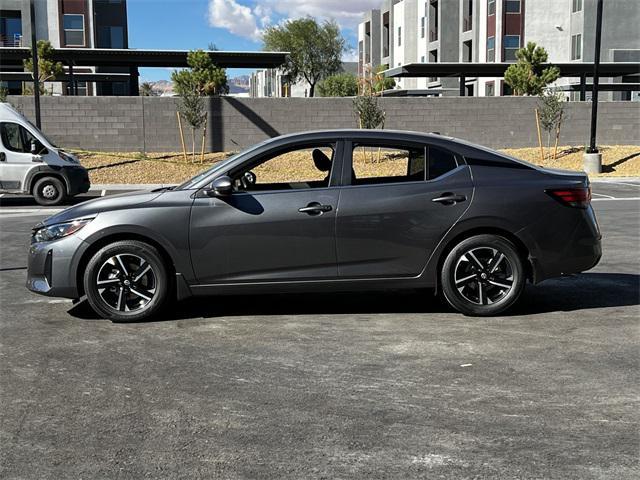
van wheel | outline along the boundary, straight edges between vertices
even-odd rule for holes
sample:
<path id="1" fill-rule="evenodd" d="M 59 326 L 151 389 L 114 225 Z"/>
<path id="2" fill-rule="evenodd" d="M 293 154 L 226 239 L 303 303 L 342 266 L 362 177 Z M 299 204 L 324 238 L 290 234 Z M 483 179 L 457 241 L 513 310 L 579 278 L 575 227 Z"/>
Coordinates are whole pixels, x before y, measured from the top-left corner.
<path id="1" fill-rule="evenodd" d="M 51 206 L 58 205 L 64 202 L 66 198 L 65 186 L 61 180 L 55 177 L 45 177 L 38 180 L 35 184 L 33 190 L 33 195 L 37 203 L 44 206 Z"/>
<path id="2" fill-rule="evenodd" d="M 453 248 L 446 257 L 441 273 L 442 291 L 448 303 L 463 314 L 471 316 L 487 316 L 498 315 L 512 306 L 519 298 L 524 288 L 526 280 L 523 263 L 514 245 L 503 237 L 488 234 L 484 234 L 465 239 Z"/>

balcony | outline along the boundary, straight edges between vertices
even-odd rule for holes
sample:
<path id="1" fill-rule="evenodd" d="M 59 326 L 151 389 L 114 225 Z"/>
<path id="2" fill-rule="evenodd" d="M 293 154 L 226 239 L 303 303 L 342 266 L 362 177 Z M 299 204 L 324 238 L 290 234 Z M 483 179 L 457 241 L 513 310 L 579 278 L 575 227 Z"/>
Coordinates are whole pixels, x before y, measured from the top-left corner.
<path id="1" fill-rule="evenodd" d="M 22 35 L 18 34 L 13 35 L 9 36 L 4 35 L 0 35 L 0 47 L 22 47 Z"/>

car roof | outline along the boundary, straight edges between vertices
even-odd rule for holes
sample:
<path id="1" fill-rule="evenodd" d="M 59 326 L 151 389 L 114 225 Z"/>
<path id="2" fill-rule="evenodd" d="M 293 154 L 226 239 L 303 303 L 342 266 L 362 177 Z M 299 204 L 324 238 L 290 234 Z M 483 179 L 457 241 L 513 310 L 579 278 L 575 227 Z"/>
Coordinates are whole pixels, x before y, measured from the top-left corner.
<path id="1" fill-rule="evenodd" d="M 331 137 L 350 138 L 350 137 L 380 139 L 382 138 L 397 139 L 404 138 L 407 140 L 413 139 L 428 140 L 443 140 L 456 141 L 457 139 L 435 133 L 428 133 L 412 131 L 372 129 L 325 129 L 321 130 L 315 130 L 285 134 L 269 140 L 304 140 L 306 137 L 310 139 Z"/>

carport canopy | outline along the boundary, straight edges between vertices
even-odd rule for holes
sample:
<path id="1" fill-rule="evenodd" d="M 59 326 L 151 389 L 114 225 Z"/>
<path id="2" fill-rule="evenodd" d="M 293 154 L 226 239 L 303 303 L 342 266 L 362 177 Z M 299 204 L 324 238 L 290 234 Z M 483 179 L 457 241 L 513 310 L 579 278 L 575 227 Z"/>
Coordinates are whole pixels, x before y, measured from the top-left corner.
<path id="1" fill-rule="evenodd" d="M 483 63 L 473 62 L 435 62 L 431 63 L 411 63 L 389 69 L 382 72 L 386 77 L 395 78 L 453 77 L 460 77 L 460 95 L 465 96 L 464 86 L 467 77 L 504 77 L 505 72 L 514 63 L 500 62 Z M 586 78 L 592 75 L 594 68 L 594 62 L 573 62 L 569 63 L 542 64 L 542 69 L 552 65 L 560 69 L 560 77 L 579 77 L 581 81 L 580 88 L 582 101 L 587 89 Z M 640 62 L 600 62 L 600 77 L 619 77 L 640 74 Z"/>
<path id="2" fill-rule="evenodd" d="M 61 62 L 68 67 L 69 72 L 53 81 L 72 82 L 80 78 L 74 78 L 73 68 L 79 66 L 102 67 L 124 67 L 129 69 L 129 73 L 124 75 L 124 80 L 129 79 L 132 93 L 137 93 L 138 71 L 139 67 L 181 68 L 188 67 L 187 60 L 188 50 L 109 49 L 90 48 L 58 48 L 53 51 L 52 59 Z M 275 68 L 281 66 L 285 62 L 288 52 L 215 51 L 207 51 L 214 64 L 222 68 Z M 23 60 L 31 58 L 31 49 L 27 47 L 0 47 L 0 59 L 2 64 L 22 64 Z M 110 82 L 123 81 L 123 75 L 94 73 L 86 75 L 86 80 Z M 31 74 L 19 71 L 10 72 L 2 70 L 0 74 L 0 80 L 31 80 Z"/>

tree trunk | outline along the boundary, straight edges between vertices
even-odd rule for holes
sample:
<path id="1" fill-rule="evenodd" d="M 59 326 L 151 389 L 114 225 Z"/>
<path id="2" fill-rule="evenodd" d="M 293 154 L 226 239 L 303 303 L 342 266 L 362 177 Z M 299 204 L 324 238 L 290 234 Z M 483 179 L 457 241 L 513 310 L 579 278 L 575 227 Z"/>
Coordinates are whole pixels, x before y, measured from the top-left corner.
<path id="1" fill-rule="evenodd" d="M 315 85 L 315 83 L 310 83 L 309 96 L 310 97 L 314 97 Z"/>
<path id="2" fill-rule="evenodd" d="M 192 127 L 192 163 L 195 162 L 195 127 Z"/>

